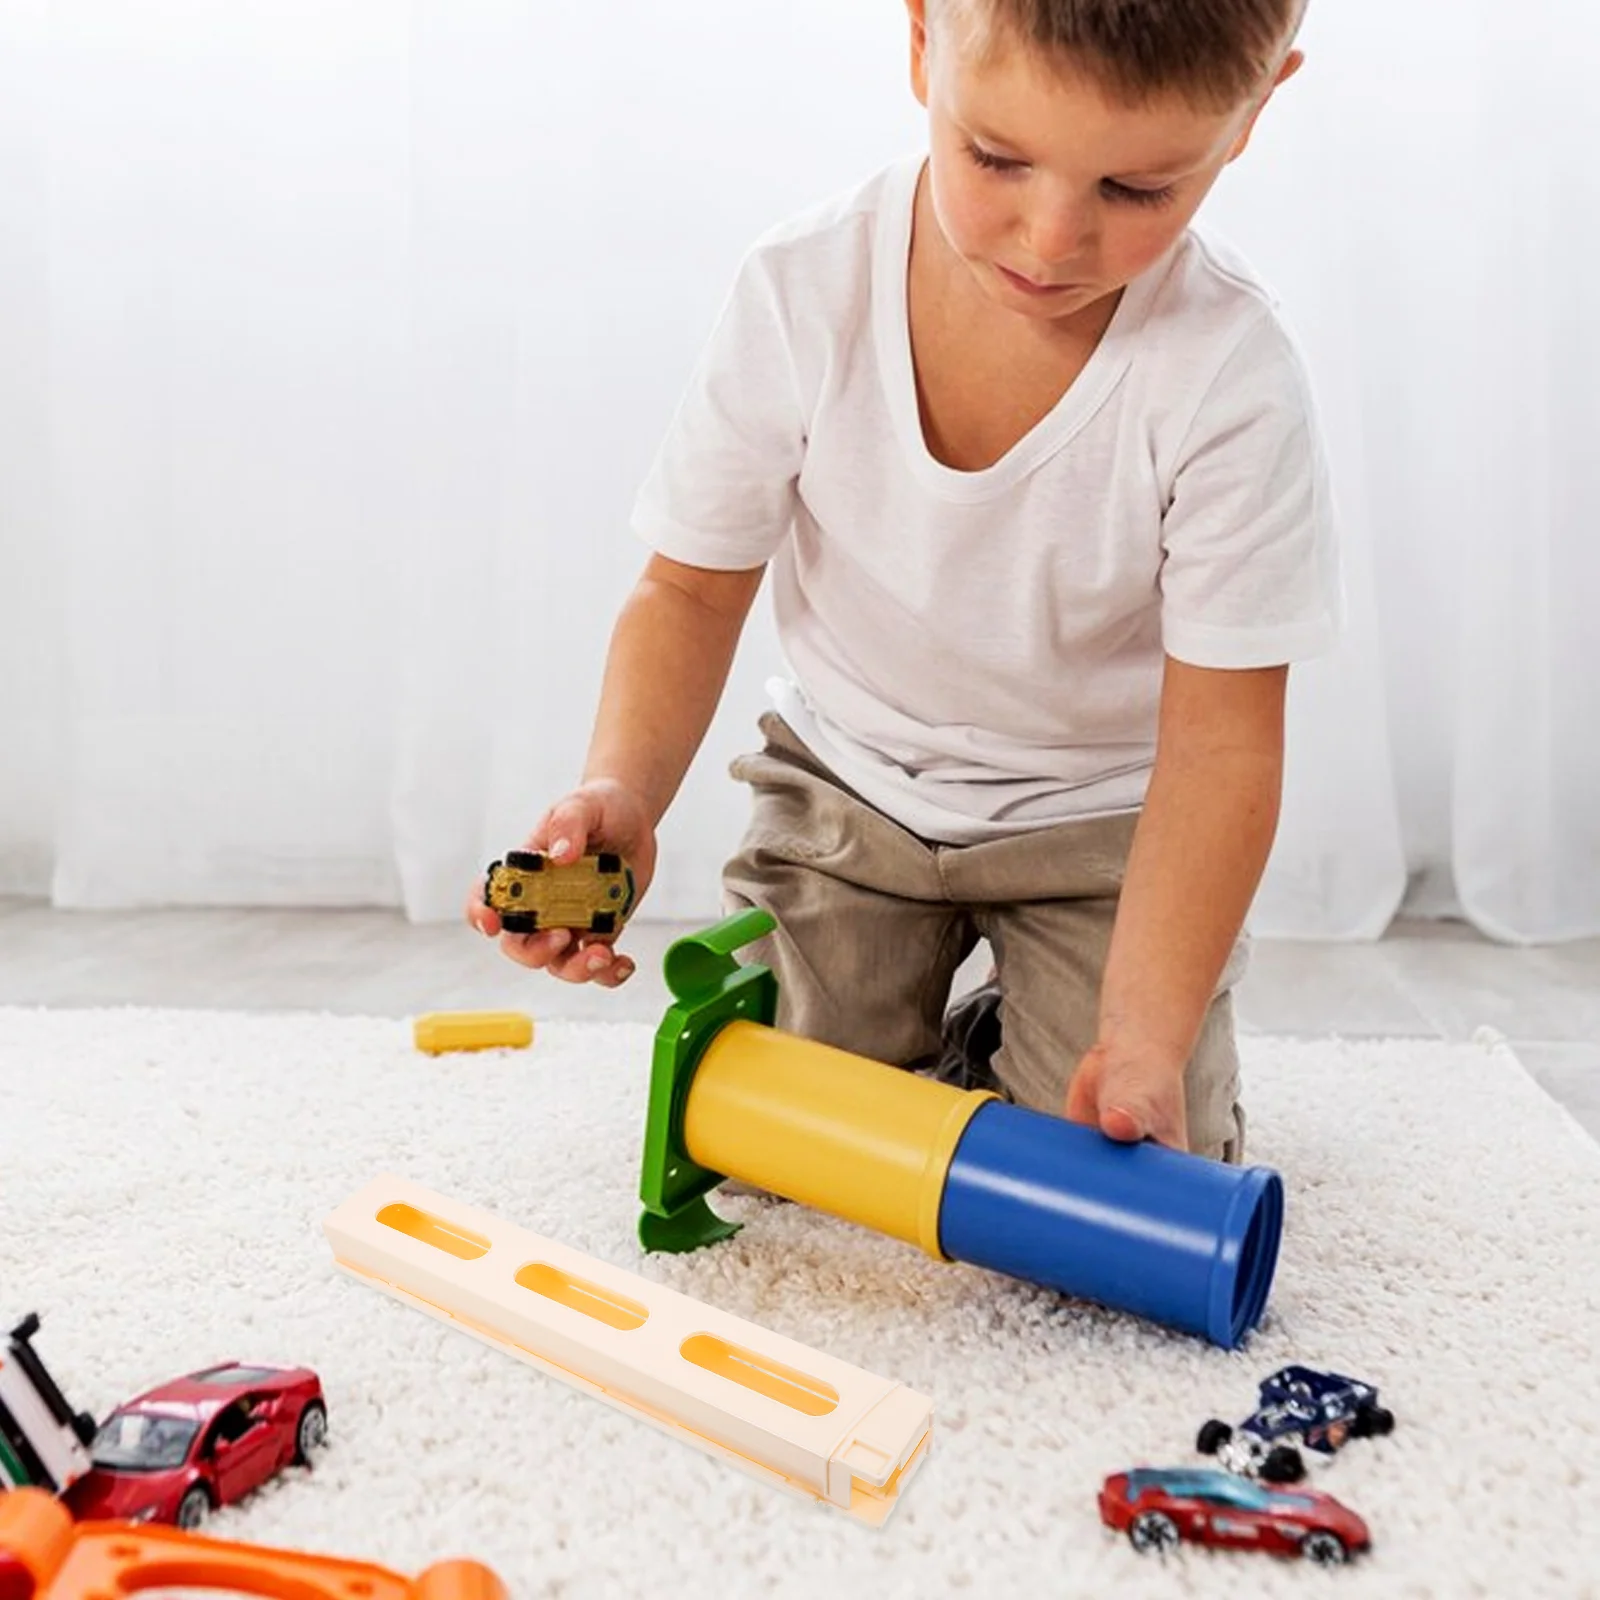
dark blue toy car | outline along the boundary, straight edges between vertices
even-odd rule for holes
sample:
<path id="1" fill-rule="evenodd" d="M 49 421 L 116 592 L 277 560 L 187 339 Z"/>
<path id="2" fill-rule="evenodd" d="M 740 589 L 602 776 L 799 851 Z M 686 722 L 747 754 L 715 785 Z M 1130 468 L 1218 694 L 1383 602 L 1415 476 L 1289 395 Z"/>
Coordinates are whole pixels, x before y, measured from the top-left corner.
<path id="1" fill-rule="evenodd" d="M 1386 1435 L 1395 1427 L 1393 1414 L 1379 1404 L 1377 1387 L 1336 1373 L 1291 1364 L 1261 1381 L 1257 1411 L 1235 1428 L 1215 1418 L 1201 1427 L 1196 1446 L 1202 1454 L 1218 1456 L 1219 1464 L 1237 1473 L 1279 1483 L 1294 1482 L 1306 1476 L 1300 1446 L 1331 1456 L 1350 1438 Z"/>

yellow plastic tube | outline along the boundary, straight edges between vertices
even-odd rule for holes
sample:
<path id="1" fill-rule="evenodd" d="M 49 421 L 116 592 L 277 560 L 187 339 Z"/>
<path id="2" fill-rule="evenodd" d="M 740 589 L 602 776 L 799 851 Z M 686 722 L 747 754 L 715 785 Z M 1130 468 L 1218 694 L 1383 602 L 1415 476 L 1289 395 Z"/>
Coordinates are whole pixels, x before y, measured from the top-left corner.
<path id="1" fill-rule="evenodd" d="M 877 1062 L 753 1023 L 736 1020 L 721 1029 L 707 1048 L 691 1081 L 684 1116 L 685 1149 L 693 1161 L 711 1170 L 916 1245 L 939 1258 L 939 1210 L 948 1169 L 967 1122 L 993 1094 L 959 1090 Z"/>
<path id="2" fill-rule="evenodd" d="M 441 1012 L 416 1017 L 414 1024 L 414 1041 L 417 1049 L 431 1054 L 498 1048 L 526 1048 L 532 1043 L 534 1032 L 533 1019 L 526 1014 L 514 1012 Z"/>

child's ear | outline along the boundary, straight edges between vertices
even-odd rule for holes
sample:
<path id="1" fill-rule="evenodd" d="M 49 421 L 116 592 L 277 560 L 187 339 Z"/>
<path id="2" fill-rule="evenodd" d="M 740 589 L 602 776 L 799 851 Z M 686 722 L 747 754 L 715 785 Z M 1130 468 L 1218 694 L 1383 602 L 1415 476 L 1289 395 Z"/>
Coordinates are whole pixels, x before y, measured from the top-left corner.
<path id="1" fill-rule="evenodd" d="M 1304 64 L 1304 53 L 1298 49 L 1290 51 L 1268 89 L 1251 111 L 1227 158 L 1230 163 L 1243 154 L 1248 145 L 1257 121 L 1276 89 L 1297 73 Z"/>
<path id="2" fill-rule="evenodd" d="M 928 35 L 926 8 L 927 0 L 906 0 L 910 29 L 911 58 L 910 63 L 912 88 L 918 102 L 926 108 L 928 97 L 927 47 Z"/>

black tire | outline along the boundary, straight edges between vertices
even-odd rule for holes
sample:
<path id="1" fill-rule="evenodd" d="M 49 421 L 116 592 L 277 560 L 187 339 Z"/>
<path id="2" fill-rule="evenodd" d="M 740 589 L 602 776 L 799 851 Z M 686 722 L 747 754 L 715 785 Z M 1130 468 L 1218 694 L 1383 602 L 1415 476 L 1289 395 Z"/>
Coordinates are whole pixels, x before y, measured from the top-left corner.
<path id="1" fill-rule="evenodd" d="M 598 873 L 605 874 L 619 873 L 622 869 L 622 861 L 620 855 L 610 852 L 600 852 L 597 857 L 596 865 Z"/>
<path id="2" fill-rule="evenodd" d="M 1393 1431 L 1395 1420 L 1392 1412 L 1378 1404 L 1364 1404 L 1359 1408 L 1351 1431 L 1357 1437 L 1385 1436 Z"/>
<path id="3" fill-rule="evenodd" d="M 1288 1446 L 1276 1446 L 1269 1451 L 1260 1468 L 1259 1475 L 1262 1480 L 1269 1483 L 1291 1483 L 1299 1481 L 1305 1476 L 1305 1466 L 1299 1450 Z"/>
<path id="4" fill-rule="evenodd" d="M 541 872 L 545 866 L 545 857 L 541 852 L 509 851 L 505 858 L 505 865 L 510 868 L 532 872 Z"/>
<path id="5" fill-rule="evenodd" d="M 1176 1548 L 1182 1538 L 1178 1526 L 1171 1517 L 1162 1512 L 1153 1510 L 1139 1513 L 1133 1518 L 1128 1530 L 1128 1537 L 1134 1549 L 1142 1554 L 1163 1554 Z"/>
<path id="6" fill-rule="evenodd" d="M 593 933 L 604 934 L 613 934 L 616 929 L 616 914 L 612 912 L 596 912 L 591 915 L 589 931 Z"/>
<path id="7" fill-rule="evenodd" d="M 181 1530 L 192 1531 L 201 1527 L 212 1509 L 211 1497 L 203 1484 L 195 1483 L 187 1490 L 178 1505 L 174 1525 Z"/>
<path id="8" fill-rule="evenodd" d="M 1317 1529 L 1307 1534 L 1301 1543 L 1300 1551 L 1303 1558 L 1320 1566 L 1333 1566 L 1345 1564 L 1349 1557 L 1348 1548 L 1340 1538 L 1329 1530 Z"/>
<path id="9" fill-rule="evenodd" d="M 1197 1438 L 1196 1447 L 1200 1454 L 1215 1455 L 1223 1445 L 1231 1439 L 1233 1431 L 1230 1425 L 1218 1419 L 1210 1419 L 1202 1425 Z"/>
<path id="10" fill-rule="evenodd" d="M 312 1451 L 325 1447 L 327 1436 L 327 1414 L 325 1405 L 320 1401 L 312 1400 L 303 1408 L 296 1426 L 296 1450 L 294 1461 L 301 1465 L 309 1465 Z"/>
<path id="11" fill-rule="evenodd" d="M 531 934 L 539 931 L 539 917 L 536 911 L 501 912 L 501 926 L 503 931 L 518 934 Z"/>

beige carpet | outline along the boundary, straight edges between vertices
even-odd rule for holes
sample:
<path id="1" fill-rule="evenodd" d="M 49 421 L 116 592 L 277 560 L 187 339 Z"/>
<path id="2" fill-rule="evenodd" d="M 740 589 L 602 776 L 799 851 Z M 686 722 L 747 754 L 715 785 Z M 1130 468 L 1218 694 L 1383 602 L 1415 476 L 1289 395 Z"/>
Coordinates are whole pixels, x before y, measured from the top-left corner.
<path id="1" fill-rule="evenodd" d="M 145 1385 L 222 1357 L 295 1360 L 318 1367 L 329 1393 L 333 1444 L 313 1473 L 295 1472 L 213 1523 L 230 1536 L 374 1558 L 411 1571 L 452 1553 L 495 1565 L 519 1598 L 541 1596 L 1278 1596 L 1296 1593 L 1574 1600 L 1600 1595 L 1600 1151 L 1496 1043 L 1245 1041 L 1254 1156 L 1285 1172 L 1290 1204 L 1281 1274 L 1266 1324 L 1247 1351 L 1233 1355 L 913 1251 L 797 1208 L 751 1199 L 728 1203 L 751 1224 L 731 1244 L 689 1258 L 637 1258 L 632 1193 L 651 1030 L 643 1026 L 549 1025 L 529 1053 L 433 1059 L 414 1054 L 404 1024 L 317 1016 L 0 1009 L 0 1317 L 44 1314 L 39 1346 L 75 1404 L 100 1412 Z M 937 1405 L 933 1456 L 887 1529 L 875 1534 L 753 1481 L 335 1273 L 318 1225 L 332 1206 L 388 1168 L 927 1392 Z M 1376 1380 L 1399 1420 L 1392 1438 L 1351 1444 L 1315 1481 L 1365 1515 L 1376 1538 L 1371 1556 L 1335 1575 L 1259 1556 L 1184 1551 L 1162 1564 L 1099 1528 L 1094 1495 L 1104 1474 L 1131 1464 L 1188 1464 L 1200 1420 L 1247 1413 L 1258 1376 L 1294 1359 Z"/>

